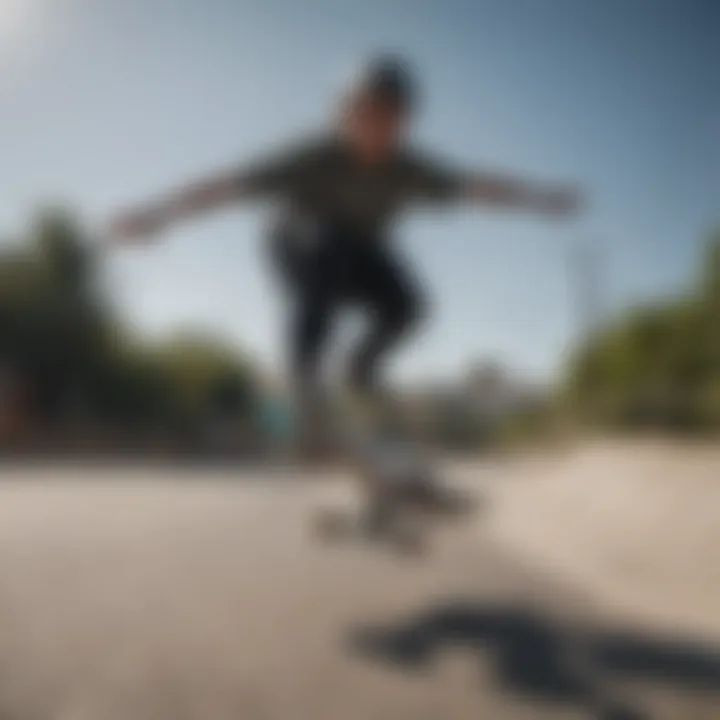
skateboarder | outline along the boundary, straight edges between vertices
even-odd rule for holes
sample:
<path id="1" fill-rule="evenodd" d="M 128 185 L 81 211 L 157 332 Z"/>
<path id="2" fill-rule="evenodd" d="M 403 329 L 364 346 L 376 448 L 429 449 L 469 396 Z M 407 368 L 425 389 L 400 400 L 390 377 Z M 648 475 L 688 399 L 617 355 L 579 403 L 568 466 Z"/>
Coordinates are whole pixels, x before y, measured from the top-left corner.
<path id="1" fill-rule="evenodd" d="M 403 210 L 412 206 L 468 202 L 561 217 L 573 214 L 579 206 L 574 188 L 547 186 L 491 173 L 464 171 L 425 154 L 410 139 L 410 128 L 421 100 L 417 81 L 405 60 L 394 56 L 377 56 L 368 62 L 346 92 L 331 123 L 314 135 L 261 160 L 180 187 L 149 203 L 119 214 L 110 224 L 110 238 L 117 241 L 142 241 L 185 219 L 236 202 L 266 199 L 276 201 L 274 228 L 269 242 L 273 263 L 290 298 L 291 314 L 287 344 L 289 368 L 303 402 L 306 419 L 317 404 L 308 400 L 318 387 L 318 374 L 338 313 L 349 304 L 367 309 L 371 325 L 347 365 L 348 382 L 357 391 L 368 394 L 377 387 L 380 363 L 426 315 L 424 299 L 407 266 L 398 256 L 391 243 L 392 224 Z"/>

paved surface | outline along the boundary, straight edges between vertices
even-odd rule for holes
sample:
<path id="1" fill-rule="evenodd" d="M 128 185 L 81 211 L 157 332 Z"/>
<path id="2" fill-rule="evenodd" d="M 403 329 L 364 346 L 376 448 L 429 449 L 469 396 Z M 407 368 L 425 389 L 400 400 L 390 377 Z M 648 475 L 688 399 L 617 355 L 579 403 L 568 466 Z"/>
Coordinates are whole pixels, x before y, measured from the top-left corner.
<path id="1" fill-rule="evenodd" d="M 3 471 L 7 481 L 0 489 L 0 720 L 403 720 L 616 718 L 674 718 L 690 720 L 720 719 L 720 646 L 623 620 L 617 612 L 561 575 L 552 574 L 485 531 L 482 520 L 438 533 L 432 556 L 419 561 L 404 560 L 363 546 L 329 547 L 319 545 L 308 533 L 308 518 L 322 497 L 343 500 L 347 490 L 339 485 L 224 471 L 102 470 L 48 471 Z M 464 466 L 464 477 L 476 483 L 503 481 L 503 467 Z"/>
<path id="2" fill-rule="evenodd" d="M 717 557 L 720 544 L 720 445 L 637 442 L 596 443 L 566 454 L 537 456 L 507 465 L 503 474 L 504 482 L 494 487 L 492 516 L 484 521 L 484 530 L 493 534 L 499 543 L 534 559 L 537 565 L 563 570 L 599 598 L 621 608 L 639 621 L 651 619 L 687 633 L 712 635 L 720 641 L 720 564 Z"/>

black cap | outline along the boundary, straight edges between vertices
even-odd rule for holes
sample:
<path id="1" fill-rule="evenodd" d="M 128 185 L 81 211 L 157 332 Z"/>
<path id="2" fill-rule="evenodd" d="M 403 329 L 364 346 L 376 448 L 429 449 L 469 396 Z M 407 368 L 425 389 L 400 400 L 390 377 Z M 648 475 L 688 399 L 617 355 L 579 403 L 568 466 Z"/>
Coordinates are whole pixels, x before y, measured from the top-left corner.
<path id="1" fill-rule="evenodd" d="M 418 103 L 417 90 L 412 70 L 408 62 L 398 56 L 386 54 L 372 57 L 362 68 L 359 79 L 356 83 L 355 92 L 381 101 L 390 103 L 405 111 L 409 111 L 415 109 Z"/>

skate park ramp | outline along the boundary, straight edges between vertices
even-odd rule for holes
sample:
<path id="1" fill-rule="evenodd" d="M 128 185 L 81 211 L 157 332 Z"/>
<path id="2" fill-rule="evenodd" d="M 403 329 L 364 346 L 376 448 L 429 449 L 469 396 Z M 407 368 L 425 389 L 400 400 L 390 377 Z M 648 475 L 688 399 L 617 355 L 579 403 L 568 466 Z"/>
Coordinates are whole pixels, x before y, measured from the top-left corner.
<path id="1" fill-rule="evenodd" d="M 486 504 L 474 520 L 440 532 L 428 557 L 409 561 L 365 546 L 331 547 L 319 544 L 309 533 L 309 518 L 320 503 L 353 501 L 343 478 L 315 479 L 299 472 L 193 467 L 185 470 L 135 467 L 5 468 L 0 489 L 0 716 L 1 720 L 237 718 L 383 719 L 410 718 L 716 718 L 720 716 L 720 638 L 716 612 L 719 582 L 713 562 L 718 530 L 715 481 L 720 477 L 720 456 L 715 449 L 606 445 L 492 461 L 465 462 L 447 467 L 458 483 L 482 487 Z"/>

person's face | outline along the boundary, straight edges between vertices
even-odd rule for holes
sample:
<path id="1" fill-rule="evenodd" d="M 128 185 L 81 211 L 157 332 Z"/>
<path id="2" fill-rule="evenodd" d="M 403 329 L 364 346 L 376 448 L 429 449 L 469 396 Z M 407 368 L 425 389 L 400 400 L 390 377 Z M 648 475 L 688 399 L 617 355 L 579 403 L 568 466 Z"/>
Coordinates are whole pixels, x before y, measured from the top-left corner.
<path id="1" fill-rule="evenodd" d="M 351 139 L 357 150 L 367 159 L 373 161 L 382 161 L 393 153 L 400 143 L 407 126 L 408 118 L 406 112 L 396 104 L 367 98 L 360 98 L 351 107 L 348 120 Z"/>

